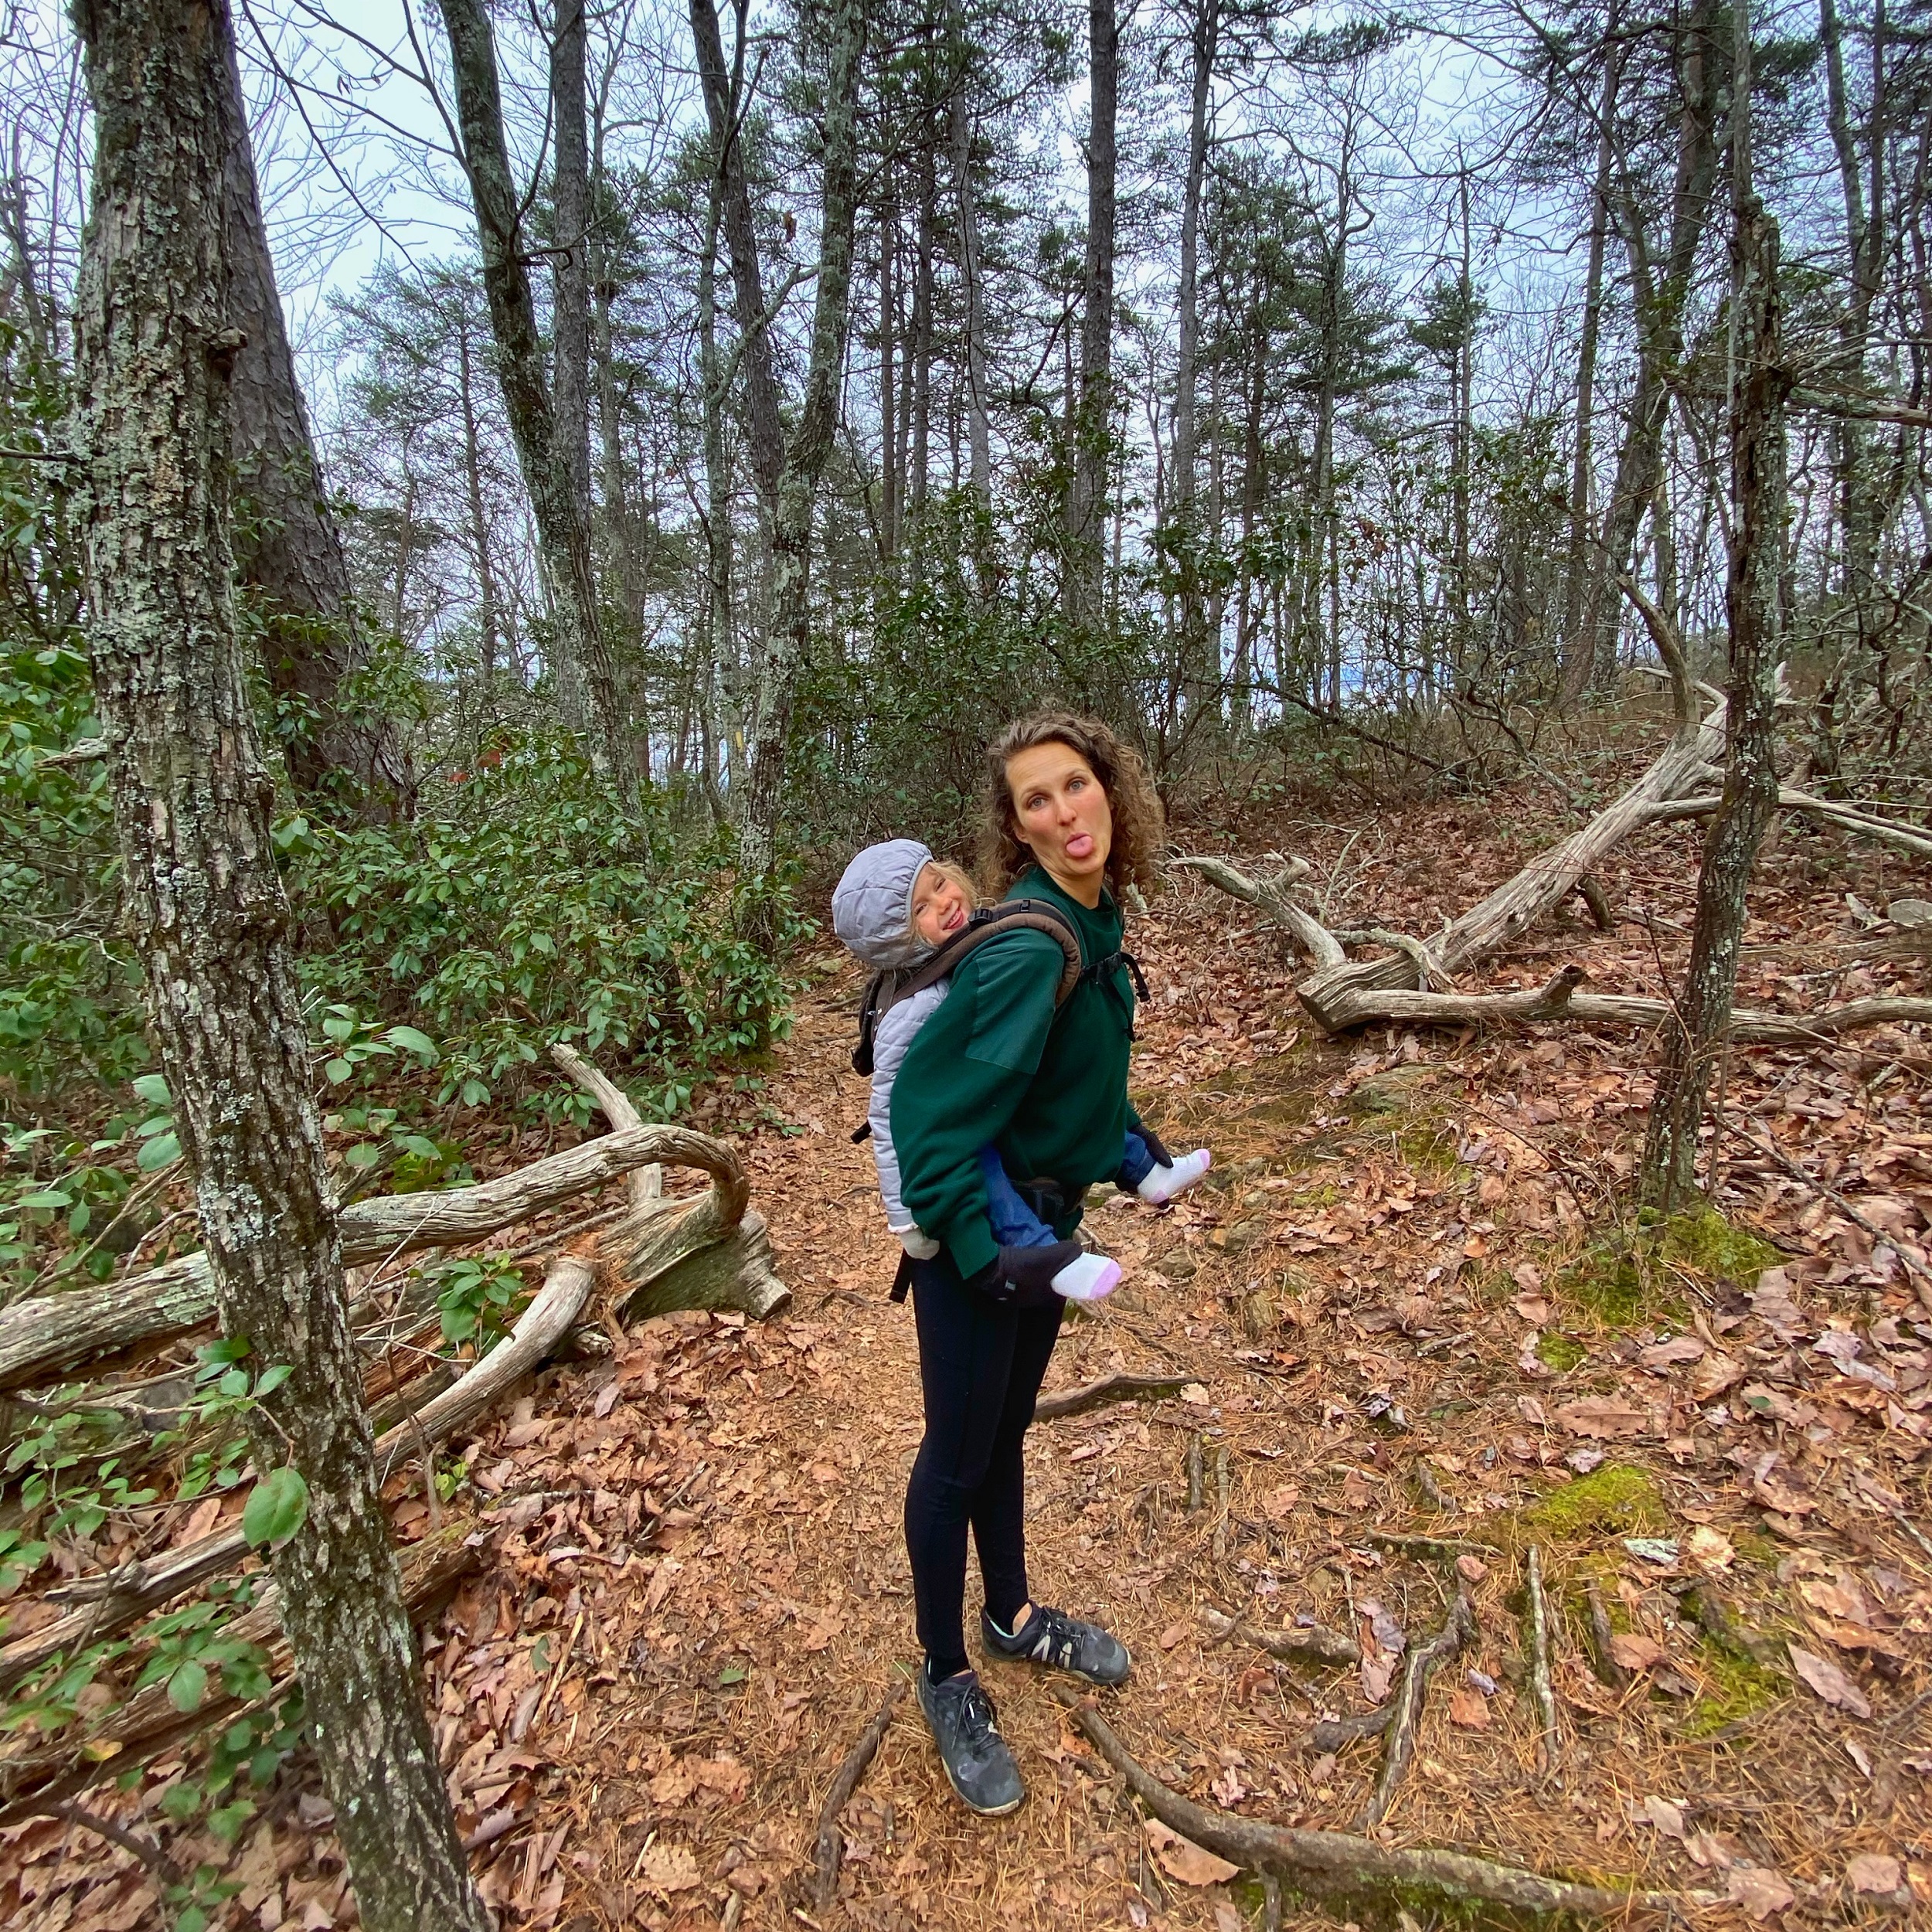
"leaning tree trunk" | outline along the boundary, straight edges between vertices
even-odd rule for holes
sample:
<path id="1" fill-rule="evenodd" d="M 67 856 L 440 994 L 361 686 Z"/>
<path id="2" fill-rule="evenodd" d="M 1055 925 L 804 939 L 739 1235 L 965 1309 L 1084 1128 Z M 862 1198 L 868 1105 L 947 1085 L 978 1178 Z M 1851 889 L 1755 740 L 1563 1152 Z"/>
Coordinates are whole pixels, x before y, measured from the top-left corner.
<path id="1" fill-rule="evenodd" d="M 263 667 L 276 697 L 304 718 L 284 741 L 288 775 L 300 791 L 359 814 L 407 815 L 413 804 L 413 779 L 409 757 L 391 722 L 354 697 L 351 681 L 368 663 L 368 643 L 358 626 L 348 563 L 326 496 L 291 355 L 264 226 L 233 36 L 209 34 L 198 43 L 209 103 L 220 113 L 223 243 L 231 276 L 229 317 L 243 335 L 230 381 L 237 493 L 247 503 L 234 542 L 238 578 L 263 600 Z"/>
<path id="2" fill-rule="evenodd" d="M 206 48 L 233 36 L 226 0 L 80 0 L 75 10 L 96 122 L 95 178 L 77 313 L 79 445 L 87 462 L 86 557 L 93 671 L 112 772 L 129 926 L 148 982 L 155 1035 L 182 1125 L 226 1334 L 248 1341 L 253 1364 L 286 1368 L 287 1379 L 245 1413 L 256 1468 L 264 1477 L 287 1461 L 306 1485 L 307 1509 L 272 1561 L 321 1770 L 355 1883 L 362 1922 L 375 1932 L 489 1924 L 471 1882 L 426 1721 L 412 1636 L 376 1480 L 345 1310 L 341 1257 L 270 828 L 270 801 L 230 586 L 230 379 L 240 349 L 222 214 L 226 122 Z"/>
<path id="3" fill-rule="evenodd" d="M 829 19 L 830 70 L 823 118 L 823 180 L 815 317 L 804 399 L 798 420 L 785 452 L 773 530 L 772 628 L 759 670 L 745 798 L 740 817 L 741 869 L 748 879 L 770 872 L 775 858 L 786 750 L 797 682 L 809 645 L 811 544 L 818 483 L 832 444 L 847 333 L 857 179 L 857 90 L 868 22 L 868 0 L 836 0 Z"/>
<path id="4" fill-rule="evenodd" d="M 572 729 L 596 733 L 599 750 L 622 769 L 638 764 L 600 619 L 590 528 L 557 437 L 556 406 L 546 382 L 524 247 L 521 201 L 512 172 L 504 132 L 495 40 L 484 0 L 439 0 L 449 43 L 464 159 L 478 226 L 481 269 L 506 412 L 536 526 L 539 558 L 554 607 L 553 662 L 561 711 Z"/>
<path id="5" fill-rule="evenodd" d="M 1745 923 L 1747 889 L 1754 859 L 1780 799 L 1774 757 L 1774 661 L 1778 590 L 1784 553 L 1784 403 L 1791 379 L 1782 366 L 1777 272 L 1780 231 L 1753 188 L 1750 140 L 1750 48 L 1748 0 L 1733 0 L 1734 46 L 1731 142 L 1733 167 L 1731 471 L 1734 535 L 1726 585 L 1729 631 L 1729 754 L 1722 798 L 1705 842 L 1686 988 L 1664 1039 L 1664 1058 L 1650 1112 L 1640 1184 L 1645 1197 L 1666 1207 L 1694 1186 L 1696 1147 L 1715 1053 L 1728 1030 Z"/>

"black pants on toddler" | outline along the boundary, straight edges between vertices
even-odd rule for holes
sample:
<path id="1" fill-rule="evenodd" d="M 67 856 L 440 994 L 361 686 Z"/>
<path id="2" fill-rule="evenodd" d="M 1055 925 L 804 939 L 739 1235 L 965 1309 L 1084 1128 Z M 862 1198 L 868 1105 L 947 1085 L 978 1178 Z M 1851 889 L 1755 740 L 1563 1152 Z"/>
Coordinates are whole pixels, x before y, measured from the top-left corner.
<path id="1" fill-rule="evenodd" d="M 1021 1311 L 1001 1305 L 964 1283 L 948 1255 L 913 1264 L 912 1294 L 918 1334 L 926 1428 L 906 1495 L 906 1535 L 915 1597 L 917 1633 L 935 1679 L 967 1667 L 963 1611 L 968 1528 L 977 1546 L 988 1611 L 1004 1629 L 1029 1596 L 1025 1560 L 1023 1440 L 1059 1331 L 1064 1305 Z"/>

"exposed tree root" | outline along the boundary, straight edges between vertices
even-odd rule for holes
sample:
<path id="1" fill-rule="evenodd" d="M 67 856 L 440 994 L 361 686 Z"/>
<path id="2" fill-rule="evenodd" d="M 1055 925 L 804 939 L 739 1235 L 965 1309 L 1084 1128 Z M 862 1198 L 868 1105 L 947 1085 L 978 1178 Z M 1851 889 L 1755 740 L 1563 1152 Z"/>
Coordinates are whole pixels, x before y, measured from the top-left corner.
<path id="1" fill-rule="evenodd" d="M 1360 1662 L 1360 1648 L 1352 1638 L 1321 1625 L 1270 1632 L 1209 1607 L 1202 1611 L 1202 1617 L 1216 1642 L 1233 1641 L 1250 1645 L 1281 1661 L 1301 1665 L 1352 1665 Z"/>
<path id="2" fill-rule="evenodd" d="M 1440 1629 L 1426 1643 L 1410 1651 L 1391 1713 L 1383 1767 L 1375 1791 L 1352 1823 L 1355 1832 L 1366 1832 L 1380 1822 L 1388 1811 L 1413 1754 L 1417 1731 L 1429 1680 L 1444 1662 L 1455 1656 L 1475 1631 L 1474 1613 L 1466 1590 L 1457 1589 L 1449 1614 Z"/>
<path id="3" fill-rule="evenodd" d="M 1247 1869 L 1284 1879 L 1299 1889 L 1321 1894 L 1371 1894 L 1410 1904 L 1417 1893 L 1447 1900 L 1488 1901 L 1526 1913 L 1600 1917 L 1625 1915 L 1634 1908 L 1679 1913 L 1715 1901 L 1713 1894 L 1616 1889 L 1555 1879 L 1470 1854 L 1436 1849 L 1394 1849 L 1355 1834 L 1274 1826 L 1194 1802 L 1159 1780 L 1136 1760 L 1097 1711 L 1068 1689 L 1055 1685 L 1054 1694 L 1070 1708 L 1073 1722 L 1155 1816 L 1196 1843 Z"/>
<path id="4" fill-rule="evenodd" d="M 1158 1401 L 1177 1398 L 1191 1377 L 1185 1375 L 1164 1376 L 1117 1372 L 1074 1389 L 1039 1397 L 1033 1417 L 1036 1423 L 1076 1416 L 1113 1403 L 1131 1401 Z"/>
<path id="5" fill-rule="evenodd" d="M 1312 1728 L 1308 1740 L 1311 1747 L 1319 1752 L 1336 1752 L 1349 1744 L 1369 1737 L 1379 1736 L 1388 1730 L 1394 1714 L 1393 1707 L 1386 1707 L 1336 1719 L 1321 1720 Z"/>
<path id="6" fill-rule="evenodd" d="M 815 1890 L 816 1906 L 821 1913 L 828 1910 L 835 1899 L 843 1840 L 838 1820 L 875 1756 L 906 1687 L 906 1679 L 896 1679 L 835 1774 L 820 1812 L 815 1843 Z"/>

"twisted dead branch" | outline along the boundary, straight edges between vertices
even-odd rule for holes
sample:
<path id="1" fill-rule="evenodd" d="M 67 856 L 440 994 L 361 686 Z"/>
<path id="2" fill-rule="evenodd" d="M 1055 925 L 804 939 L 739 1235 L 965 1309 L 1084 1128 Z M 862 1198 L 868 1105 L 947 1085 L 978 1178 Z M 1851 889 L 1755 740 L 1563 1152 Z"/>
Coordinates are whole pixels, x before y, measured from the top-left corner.
<path id="1" fill-rule="evenodd" d="M 1289 893 L 1298 872 L 1291 866 L 1266 879 L 1253 879 L 1225 859 L 1185 855 L 1172 862 L 1260 911 L 1289 935 L 1310 966 L 1294 988 L 1298 999 L 1316 1023 L 1330 1035 L 1380 1021 L 1442 1025 L 1531 1024 L 1556 1021 L 1652 1027 L 1671 1015 L 1667 1002 L 1580 992 L 1584 971 L 1569 965 L 1541 988 L 1498 994 L 1454 991 L 1455 975 L 1495 952 L 1587 881 L 1604 856 L 1631 832 L 1662 820 L 1711 809 L 1715 803 L 1695 791 L 1707 783 L 1724 747 L 1725 706 L 1721 696 L 1703 689 L 1716 700 L 1700 722 L 1687 709 L 1690 689 L 1679 663 L 1674 668 L 1681 728 L 1636 782 L 1600 814 L 1542 853 L 1428 941 L 1378 927 L 1335 930 Z M 1854 1001 L 1813 1015 L 1734 1012 L 1728 1038 L 1743 1045 L 1811 1044 L 1864 1026 L 1932 1020 L 1932 999 L 1881 998 Z M 1932 853 L 1932 836 L 1845 805 L 1792 791 L 1783 802 L 1917 853 Z M 1369 944 L 1384 948 L 1382 957 L 1350 960 L 1346 945 Z"/>
<path id="2" fill-rule="evenodd" d="M 829 1910 L 835 1898 L 843 1839 L 838 1818 L 876 1755 L 906 1687 L 906 1679 L 897 1678 L 835 1774 L 820 1811 L 815 1842 L 814 1887 L 817 1906 L 821 1913 Z"/>

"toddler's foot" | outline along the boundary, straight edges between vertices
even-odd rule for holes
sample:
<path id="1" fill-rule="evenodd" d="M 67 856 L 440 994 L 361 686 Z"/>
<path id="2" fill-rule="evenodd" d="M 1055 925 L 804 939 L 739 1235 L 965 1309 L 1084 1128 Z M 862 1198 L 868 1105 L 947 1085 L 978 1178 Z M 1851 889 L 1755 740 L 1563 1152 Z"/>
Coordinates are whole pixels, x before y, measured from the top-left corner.
<path id="1" fill-rule="evenodd" d="M 1118 1264 L 1104 1255 L 1088 1253 L 1081 1255 L 1051 1277 L 1053 1291 L 1067 1301 L 1096 1302 L 1111 1293 L 1123 1277 Z"/>
<path id="2" fill-rule="evenodd" d="M 1156 1165 L 1138 1185 L 1136 1191 L 1141 1199 L 1156 1206 L 1165 1204 L 1197 1182 L 1209 1169 L 1212 1160 L 1211 1151 L 1202 1148 L 1176 1160 L 1172 1165 Z"/>

